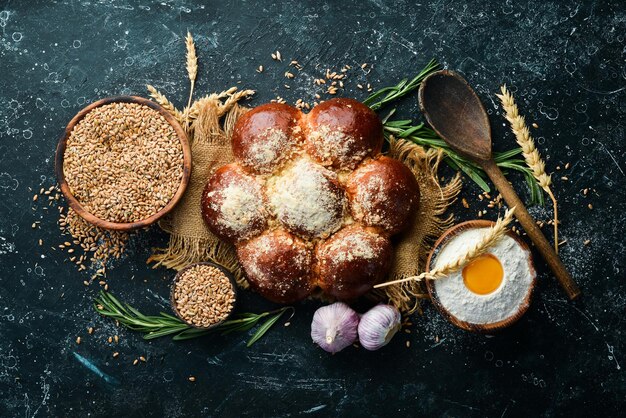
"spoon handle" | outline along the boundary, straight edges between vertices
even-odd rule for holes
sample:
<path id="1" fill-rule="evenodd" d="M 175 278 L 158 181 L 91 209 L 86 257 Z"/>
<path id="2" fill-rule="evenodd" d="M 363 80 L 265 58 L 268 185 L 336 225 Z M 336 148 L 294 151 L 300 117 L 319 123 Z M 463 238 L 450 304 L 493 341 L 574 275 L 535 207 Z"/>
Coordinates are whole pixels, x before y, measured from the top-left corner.
<path id="1" fill-rule="evenodd" d="M 570 299 L 572 300 L 576 298 L 580 295 L 580 290 L 565 267 L 557 254 L 549 243 L 540 229 L 508 181 L 497 166 L 494 160 L 481 161 L 481 165 L 507 203 L 509 207 L 516 207 L 514 214 L 545 260 L 548 264 Z"/>

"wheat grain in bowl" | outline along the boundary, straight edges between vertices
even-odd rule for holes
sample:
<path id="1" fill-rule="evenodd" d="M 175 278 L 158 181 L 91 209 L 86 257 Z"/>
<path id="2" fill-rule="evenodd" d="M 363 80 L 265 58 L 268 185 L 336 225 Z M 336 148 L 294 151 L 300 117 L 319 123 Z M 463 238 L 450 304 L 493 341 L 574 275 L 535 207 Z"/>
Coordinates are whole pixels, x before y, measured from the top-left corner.
<path id="1" fill-rule="evenodd" d="M 236 298 L 235 286 L 231 278 L 224 269 L 210 263 L 197 263 L 189 266 L 180 271 L 175 278 L 172 286 L 171 299 L 174 312 L 184 321 L 188 324 L 198 328 L 211 328 L 227 319 L 233 311 Z"/>
<path id="2" fill-rule="evenodd" d="M 139 103 L 114 102 L 93 108 L 76 124 L 68 136 L 63 157 L 63 174 L 71 193 L 87 212 L 105 221 L 119 223 L 130 223 L 143 220 L 161 211 L 175 195 L 182 181 L 184 169 L 183 165 L 184 157 L 181 141 L 172 125 L 155 109 Z"/>

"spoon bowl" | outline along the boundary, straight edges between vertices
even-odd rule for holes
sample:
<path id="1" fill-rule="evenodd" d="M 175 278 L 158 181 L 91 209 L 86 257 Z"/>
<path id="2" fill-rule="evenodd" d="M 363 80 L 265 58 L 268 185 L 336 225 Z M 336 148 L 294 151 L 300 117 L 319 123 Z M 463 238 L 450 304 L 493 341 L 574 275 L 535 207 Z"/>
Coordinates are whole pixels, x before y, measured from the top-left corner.
<path id="1" fill-rule="evenodd" d="M 486 160 L 491 158 L 491 129 L 486 111 L 477 95 L 464 79 L 454 72 L 447 70 L 442 70 L 431 75 L 423 81 L 419 90 L 419 100 L 421 109 L 431 127 L 457 152 L 471 159 Z"/>

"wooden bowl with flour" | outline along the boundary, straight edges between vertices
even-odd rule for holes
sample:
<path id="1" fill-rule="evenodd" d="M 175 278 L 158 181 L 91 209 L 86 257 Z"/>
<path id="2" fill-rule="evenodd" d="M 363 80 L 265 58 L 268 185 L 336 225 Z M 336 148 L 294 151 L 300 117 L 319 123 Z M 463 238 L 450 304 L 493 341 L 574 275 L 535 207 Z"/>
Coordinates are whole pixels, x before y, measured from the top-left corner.
<path id="1" fill-rule="evenodd" d="M 465 330 L 482 333 L 488 333 L 504 329 L 519 320 L 528 309 L 533 291 L 536 285 L 536 273 L 532 260 L 531 252 L 527 244 L 515 233 L 508 231 L 505 236 L 491 247 L 484 256 L 496 259 L 500 266 L 502 275 L 499 282 L 489 280 L 500 272 L 494 260 L 485 260 L 487 267 L 472 266 L 472 261 L 460 271 L 454 272 L 445 278 L 437 280 L 426 280 L 426 286 L 433 303 L 443 316 L 455 325 Z M 428 257 L 426 265 L 427 271 L 434 269 L 437 264 L 451 261 L 470 245 L 480 239 L 481 230 L 492 227 L 495 223 L 487 220 L 471 220 L 459 224 L 446 231 L 437 241 Z"/>

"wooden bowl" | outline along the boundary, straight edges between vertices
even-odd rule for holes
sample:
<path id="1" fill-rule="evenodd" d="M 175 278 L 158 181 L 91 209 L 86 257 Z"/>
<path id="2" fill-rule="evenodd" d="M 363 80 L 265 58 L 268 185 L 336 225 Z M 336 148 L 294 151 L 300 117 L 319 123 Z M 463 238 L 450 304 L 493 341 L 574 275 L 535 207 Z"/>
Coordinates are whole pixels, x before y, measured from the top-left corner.
<path id="1" fill-rule="evenodd" d="M 194 328 L 207 330 L 215 328 L 227 320 L 231 318 L 235 310 L 238 298 L 237 284 L 233 275 L 228 269 L 218 264 L 210 262 L 200 262 L 196 263 L 193 263 L 178 271 L 173 280 L 171 285 L 170 296 L 170 301 L 171 307 L 176 316 L 188 325 Z M 203 327 L 195 325 L 185 320 L 178 310 L 176 306 L 174 295 L 176 284 L 183 272 L 197 265 L 208 265 L 217 268 L 223 272 L 229 280 L 233 288 L 235 301 L 229 314 L 223 320 L 208 327 Z"/>
<path id="2" fill-rule="evenodd" d="M 532 280 L 529 290 L 524 301 L 515 314 L 503 320 L 488 324 L 476 324 L 464 321 L 459 319 L 450 313 L 441 303 L 436 292 L 435 286 L 432 280 L 426 280 L 426 285 L 430 298 L 442 315 L 455 325 L 465 330 L 480 333 L 491 333 L 508 327 L 520 319 L 527 310 L 530 304 L 532 294 L 536 285 L 536 271 L 533 265 L 531 252 L 527 244 L 515 233 L 508 231 L 507 235 L 511 237 L 528 252 L 528 258 Z M 454 237 L 460 233 L 467 230 L 477 228 L 485 228 L 493 226 L 496 223 L 486 220 L 470 220 L 456 225 L 444 232 L 442 236 L 435 243 L 427 259 L 426 266 L 427 271 L 430 271 L 436 255 L 440 249 Z"/>
<path id="3" fill-rule="evenodd" d="M 138 96 L 117 96 L 103 99 L 95 102 L 82 109 L 67 125 L 63 135 L 60 139 L 56 150 L 55 163 L 55 173 L 62 192 L 72 209 L 80 216 L 88 222 L 99 227 L 112 230 L 128 231 L 148 226 L 155 222 L 174 208 L 184 193 L 189 182 L 191 171 L 191 149 L 185 132 L 176 119 L 165 109 L 153 101 Z M 65 149 L 71 132 L 74 128 L 89 112 L 98 107 L 114 103 L 135 103 L 147 106 L 159 112 L 174 129 L 182 145 L 183 153 L 183 176 L 177 191 L 171 199 L 161 210 L 147 218 L 135 222 L 125 223 L 120 223 L 104 220 L 88 212 L 72 194 L 64 176 L 63 165 Z"/>

